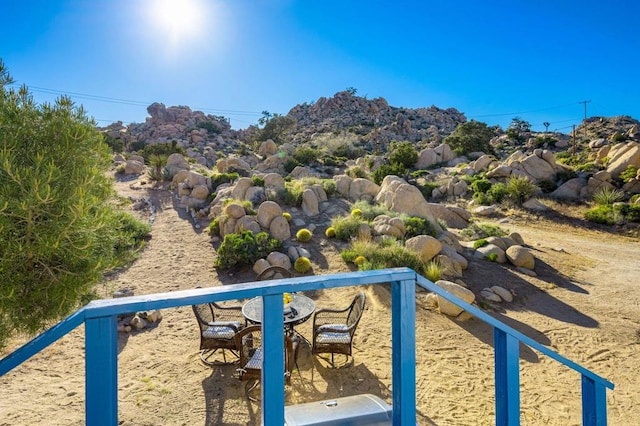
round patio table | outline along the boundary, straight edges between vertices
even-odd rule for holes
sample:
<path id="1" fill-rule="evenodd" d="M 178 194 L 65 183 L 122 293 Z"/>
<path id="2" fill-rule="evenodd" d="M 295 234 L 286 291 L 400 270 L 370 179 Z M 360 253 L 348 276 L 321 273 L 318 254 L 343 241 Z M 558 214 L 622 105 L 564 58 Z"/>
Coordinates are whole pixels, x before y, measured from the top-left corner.
<path id="1" fill-rule="evenodd" d="M 285 311 L 284 318 L 284 324 L 291 329 L 296 325 L 300 324 L 308 320 L 315 310 L 315 304 L 313 300 L 306 296 L 299 294 L 292 294 L 293 300 L 289 305 L 291 309 L 289 313 Z M 253 323 L 258 324 L 262 322 L 262 297 L 255 297 L 244 304 L 242 308 L 242 312 L 246 319 Z"/>

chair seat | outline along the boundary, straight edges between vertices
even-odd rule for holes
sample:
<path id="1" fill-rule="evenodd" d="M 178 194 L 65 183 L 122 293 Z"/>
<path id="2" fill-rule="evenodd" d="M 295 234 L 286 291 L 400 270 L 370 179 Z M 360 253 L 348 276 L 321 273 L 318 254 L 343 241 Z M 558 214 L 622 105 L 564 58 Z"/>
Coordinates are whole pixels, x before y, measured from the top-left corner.
<path id="1" fill-rule="evenodd" d="M 232 339 L 237 330 L 241 327 L 241 324 L 236 322 L 221 322 L 219 323 L 211 323 L 207 329 L 202 332 L 203 337 L 211 339 Z"/>
<path id="2" fill-rule="evenodd" d="M 260 347 L 261 348 L 257 348 L 249 360 L 244 367 L 244 368 L 249 369 L 261 369 L 262 367 L 262 348 Z"/>
<path id="3" fill-rule="evenodd" d="M 348 330 L 348 326 L 344 324 L 325 324 L 317 328 L 316 342 L 320 344 L 349 344 L 351 341 L 351 336 Z M 337 332 L 333 330 L 346 330 L 343 332 Z"/>

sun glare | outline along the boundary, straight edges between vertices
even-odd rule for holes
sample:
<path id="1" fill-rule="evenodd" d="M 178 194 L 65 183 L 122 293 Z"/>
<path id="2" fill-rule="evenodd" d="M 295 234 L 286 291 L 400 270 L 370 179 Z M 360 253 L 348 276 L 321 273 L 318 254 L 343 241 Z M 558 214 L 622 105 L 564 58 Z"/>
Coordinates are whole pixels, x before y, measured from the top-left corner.
<path id="1" fill-rule="evenodd" d="M 155 0 L 150 3 L 152 10 L 154 23 L 158 26 L 161 31 L 166 31 L 172 43 L 178 44 L 198 36 L 204 30 L 206 11 L 206 4 L 200 0 Z"/>

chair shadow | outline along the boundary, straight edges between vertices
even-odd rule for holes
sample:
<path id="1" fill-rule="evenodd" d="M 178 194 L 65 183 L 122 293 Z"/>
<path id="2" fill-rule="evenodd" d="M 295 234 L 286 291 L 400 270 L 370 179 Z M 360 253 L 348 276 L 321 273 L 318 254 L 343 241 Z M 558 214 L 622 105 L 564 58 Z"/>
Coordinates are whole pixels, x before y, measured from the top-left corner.
<path id="1" fill-rule="evenodd" d="M 224 420 L 225 406 L 226 401 L 244 398 L 243 390 L 245 386 L 239 386 L 239 382 L 233 375 L 237 365 L 221 365 L 212 369 L 211 375 L 202 381 L 202 386 L 204 391 L 206 416 L 205 421 L 206 426 L 224 425 L 227 426 L 241 426 L 246 423 L 229 422 Z M 259 424 L 259 407 L 256 409 L 248 399 L 246 402 L 248 414 L 250 419 L 250 424 Z"/>

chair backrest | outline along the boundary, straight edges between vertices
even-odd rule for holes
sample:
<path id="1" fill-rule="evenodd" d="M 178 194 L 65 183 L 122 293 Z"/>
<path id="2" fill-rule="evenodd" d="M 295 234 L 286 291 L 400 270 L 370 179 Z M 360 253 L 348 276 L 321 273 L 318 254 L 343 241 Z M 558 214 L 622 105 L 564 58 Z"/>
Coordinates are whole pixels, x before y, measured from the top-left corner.
<path id="1" fill-rule="evenodd" d="M 214 314 L 212 308 L 209 304 L 200 304 L 198 305 L 192 305 L 192 308 L 200 326 L 205 328 L 209 326 L 209 323 L 214 321 Z"/>
<path id="2" fill-rule="evenodd" d="M 283 267 L 274 265 L 266 268 L 257 276 L 256 280 L 259 281 L 273 279 L 276 274 L 280 274 L 282 278 L 291 278 L 295 275 L 291 271 Z"/>
<path id="3" fill-rule="evenodd" d="M 365 295 L 363 292 L 359 292 L 355 297 L 350 307 L 350 310 L 347 319 L 347 324 L 351 329 L 355 329 L 360 319 L 365 306 Z"/>
<path id="4" fill-rule="evenodd" d="M 249 361 L 250 361 L 256 350 L 260 349 L 262 345 L 262 332 L 261 325 L 254 325 L 246 327 L 234 335 L 235 344 L 239 351 L 240 365 L 240 369 L 245 369 Z"/>

